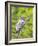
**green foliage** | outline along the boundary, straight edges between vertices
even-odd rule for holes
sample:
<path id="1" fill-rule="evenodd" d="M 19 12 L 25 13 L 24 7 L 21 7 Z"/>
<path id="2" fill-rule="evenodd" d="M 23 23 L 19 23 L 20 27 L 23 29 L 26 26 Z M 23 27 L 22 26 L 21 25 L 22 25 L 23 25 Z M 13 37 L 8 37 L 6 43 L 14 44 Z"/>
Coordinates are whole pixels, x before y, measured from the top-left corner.
<path id="1" fill-rule="evenodd" d="M 11 19 L 12 17 L 11 24 L 12 22 L 11 28 L 12 26 L 11 33 L 11 38 L 17 38 L 16 35 L 16 24 L 19 20 L 20 17 L 23 16 L 25 17 L 25 19 L 29 16 L 31 16 L 27 24 L 24 25 L 21 30 L 19 34 L 19 38 L 31 38 L 32 37 L 33 29 L 32 30 L 33 23 L 32 25 L 33 21 L 32 19 L 34 18 L 32 18 L 33 14 L 33 8 L 29 7 L 25 8 L 27 7 L 18 7 L 18 8 L 11 6 L 10 10 L 11 8 Z"/>

